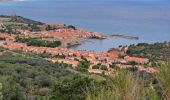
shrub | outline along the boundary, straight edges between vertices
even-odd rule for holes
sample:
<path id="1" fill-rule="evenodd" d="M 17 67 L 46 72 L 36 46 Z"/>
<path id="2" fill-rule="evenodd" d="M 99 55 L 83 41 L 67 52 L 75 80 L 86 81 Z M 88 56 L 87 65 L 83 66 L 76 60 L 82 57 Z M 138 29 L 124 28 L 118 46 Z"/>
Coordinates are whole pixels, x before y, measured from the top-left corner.
<path id="1" fill-rule="evenodd" d="M 52 93 L 53 91 L 53 97 L 52 95 L 51 100 L 85 100 L 85 99 L 87 95 L 87 89 L 91 90 L 92 89 L 92 85 L 93 87 L 96 83 L 97 86 L 97 82 L 96 81 L 85 76 L 82 76 L 78 74 L 74 75 L 76 76 L 72 76 L 74 77 L 68 80 L 66 80 L 61 83 L 57 83 L 54 87 Z"/>
<path id="2" fill-rule="evenodd" d="M 48 96 L 50 92 L 50 89 L 48 88 L 41 88 L 39 91 L 39 95 L 44 96 Z"/>
<path id="3" fill-rule="evenodd" d="M 118 54 L 118 58 L 123 58 L 127 55 L 124 54 Z"/>
<path id="4" fill-rule="evenodd" d="M 71 25 L 68 25 L 68 28 L 72 28 L 70 29 L 76 30 L 76 27 Z"/>
<path id="5" fill-rule="evenodd" d="M 157 94 L 157 93 L 154 89 L 150 87 L 146 87 L 143 83 L 137 83 L 139 82 L 138 80 L 139 76 L 138 78 L 134 78 L 133 74 L 132 74 L 125 70 L 118 70 L 118 71 L 117 75 L 113 78 L 111 78 L 112 82 L 107 85 L 103 86 L 103 88 L 99 90 L 96 94 L 92 93 L 89 93 L 86 99 L 87 100 L 160 100 L 160 99 Z M 96 88 L 95 86 L 94 88 Z"/>
<path id="6" fill-rule="evenodd" d="M 0 83 L 0 100 L 3 100 L 2 91 L 2 83 Z"/>
<path id="7" fill-rule="evenodd" d="M 106 70 L 107 71 L 108 70 L 107 66 L 103 65 L 101 65 L 100 69 L 102 70 Z"/>
<path id="8" fill-rule="evenodd" d="M 52 48 L 57 47 L 61 45 L 61 42 L 59 41 L 49 41 L 35 38 L 24 38 L 16 37 L 16 42 L 20 42 L 25 43 L 29 46 L 33 46 L 44 47 L 54 47 Z"/>
<path id="9" fill-rule="evenodd" d="M 166 42 L 162 43 L 158 43 L 150 44 L 144 43 L 140 43 L 136 45 L 130 45 L 128 49 L 127 54 L 131 56 L 135 56 L 145 58 L 150 58 L 152 60 L 157 61 L 161 60 L 166 61 L 168 59 L 170 59 L 170 42 Z"/>
<path id="10" fill-rule="evenodd" d="M 112 64 L 111 66 L 110 64 L 110 68 L 114 68 L 112 69 L 116 68 L 116 64 Z"/>
<path id="11" fill-rule="evenodd" d="M 0 40 L 5 40 L 5 38 L 0 37 Z"/>
<path id="12" fill-rule="evenodd" d="M 65 78 L 69 78 L 69 77 L 74 74 L 69 70 L 67 69 L 70 69 L 68 64 L 60 63 L 53 63 L 49 61 L 43 59 L 37 55 L 31 56 L 31 57 L 26 54 L 19 53 L 23 56 L 18 56 L 18 53 L 15 52 L 15 53 L 11 51 L 11 52 L 0 56 L 0 83 L 4 84 L 3 85 L 2 91 L 0 90 L 2 93 L 5 100 L 22 100 L 29 99 L 30 96 L 33 99 L 35 99 L 45 95 L 48 93 L 49 93 L 48 97 L 52 96 L 51 95 L 51 91 L 50 91 L 56 82 L 60 82 L 64 80 Z M 3 51 L 4 51 L 4 49 L 0 49 Z M 49 92 L 48 90 L 49 88 Z"/>
<path id="13" fill-rule="evenodd" d="M 76 71 L 83 72 L 87 72 L 89 71 L 85 68 L 80 67 L 76 67 Z"/>
<path id="14" fill-rule="evenodd" d="M 81 61 L 78 65 L 78 67 L 82 67 L 83 68 L 88 69 L 90 65 L 90 62 L 86 61 Z"/>
<path id="15" fill-rule="evenodd" d="M 138 63 L 134 61 L 130 61 L 128 62 L 127 63 L 127 64 L 132 65 L 138 65 Z"/>
<path id="16" fill-rule="evenodd" d="M 102 64 L 99 64 L 92 66 L 92 69 L 99 69 L 101 65 Z"/>
<path id="17" fill-rule="evenodd" d="M 157 74 L 156 73 L 156 77 L 159 83 L 160 84 L 163 91 L 163 93 L 162 94 L 164 99 L 167 100 L 170 98 L 170 63 L 166 63 L 168 64 L 161 65 L 158 69 L 159 70 Z"/>
<path id="18" fill-rule="evenodd" d="M 30 31 L 35 31 L 33 32 L 41 31 L 39 27 L 37 26 L 39 25 L 33 24 L 28 24 L 28 27 L 30 27 Z"/>

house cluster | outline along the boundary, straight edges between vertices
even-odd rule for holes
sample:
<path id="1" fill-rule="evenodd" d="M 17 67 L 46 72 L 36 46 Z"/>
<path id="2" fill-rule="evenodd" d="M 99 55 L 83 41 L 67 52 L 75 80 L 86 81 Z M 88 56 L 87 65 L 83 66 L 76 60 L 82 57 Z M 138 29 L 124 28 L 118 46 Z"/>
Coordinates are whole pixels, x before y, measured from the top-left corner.
<path id="1" fill-rule="evenodd" d="M 25 30 L 24 32 L 22 31 L 24 30 L 20 30 L 21 33 L 23 33 L 25 33 L 18 36 L 23 37 L 41 38 L 46 39 L 52 41 L 56 40 L 57 41 L 61 41 L 62 45 L 62 47 L 68 47 L 74 45 L 80 44 L 84 39 L 93 38 L 97 38 L 102 39 L 105 37 L 99 33 L 95 32 L 90 32 L 85 30 L 79 29 L 73 30 L 75 29 L 57 29 L 59 30 L 54 30 L 39 32 L 29 32 Z"/>
<path id="2" fill-rule="evenodd" d="M 10 41 L 4 41 L 3 43 L 3 47 L 12 50 L 17 50 L 25 52 L 31 52 L 39 54 L 43 54 L 47 53 L 48 54 L 53 55 L 54 58 L 46 58 L 49 60 L 53 62 L 62 62 L 70 64 L 74 67 L 72 68 L 76 68 L 80 61 L 82 61 L 85 59 L 90 62 L 91 62 L 91 64 L 88 70 L 90 72 L 96 73 L 100 73 L 104 72 L 108 74 L 113 74 L 114 72 L 115 71 L 111 68 L 110 67 L 113 63 L 117 63 L 116 66 L 120 68 L 125 68 L 128 66 L 130 67 L 134 67 L 125 64 L 130 61 L 134 61 L 141 64 L 142 65 L 149 62 L 149 60 L 145 58 L 141 58 L 126 56 L 123 58 L 118 58 L 114 52 L 106 52 L 96 53 L 92 51 L 88 51 L 74 50 L 60 47 L 54 48 L 45 47 L 41 47 L 27 46 L 27 45 L 23 43 L 19 43 Z M 104 71 L 99 69 L 93 69 L 92 67 L 97 64 L 99 64 L 107 66 L 108 71 Z M 138 66 L 139 70 L 143 71 L 147 71 L 149 73 L 155 72 L 154 69 L 147 68 L 147 69 L 143 67 Z M 118 51 L 121 53 L 122 53 L 122 51 Z M 113 57 L 114 55 L 115 57 L 115 58 Z M 125 65 L 126 67 L 124 67 Z"/>
<path id="3" fill-rule="evenodd" d="M 50 54 L 51 56 L 51 58 L 45 58 L 53 62 L 62 62 L 66 63 L 71 64 L 74 69 L 76 68 L 80 61 L 86 60 L 90 62 L 91 64 L 88 70 L 89 72 L 94 73 L 104 73 L 109 75 L 113 75 L 115 74 L 115 70 L 114 69 L 109 66 L 111 66 L 116 63 L 116 67 L 123 68 L 134 67 L 131 65 L 125 65 L 129 62 L 133 62 L 132 61 L 136 62 L 140 64 L 140 66 L 137 66 L 139 71 L 145 71 L 149 73 L 154 73 L 155 71 L 155 69 L 151 68 L 146 68 L 141 66 L 149 62 L 149 59 L 145 58 L 131 57 L 129 56 L 119 57 L 120 54 L 124 54 L 127 49 L 128 48 L 123 47 L 122 49 L 111 49 L 108 51 L 97 53 L 93 51 L 78 50 L 68 49 L 64 47 L 59 47 L 53 48 L 47 47 L 43 47 L 27 46 L 27 44 L 23 43 L 15 42 L 15 38 L 17 35 L 8 34 L 2 33 L 0 33 L 0 37 L 6 38 L 7 39 L 3 41 L 2 46 L 10 50 L 16 50 L 24 52 L 31 52 L 39 54 Z M 61 29 L 58 30 L 45 32 L 46 33 L 28 33 L 19 35 L 17 36 L 24 37 L 48 38 L 54 40 L 56 40 L 55 39 L 64 41 L 64 43 L 72 43 L 72 42 L 73 41 L 77 41 L 78 39 L 94 37 L 99 38 L 103 38 L 103 36 L 98 33 L 85 31 L 85 30 L 62 29 Z M 93 68 L 94 65 L 96 65 L 99 64 L 106 66 L 108 70 L 94 69 Z M 72 41 L 70 42 L 67 41 Z"/>
<path id="4" fill-rule="evenodd" d="M 16 35 L 12 34 L 10 34 L 0 33 L 0 38 L 4 38 L 5 40 L 14 41 L 15 41 L 15 39 Z"/>

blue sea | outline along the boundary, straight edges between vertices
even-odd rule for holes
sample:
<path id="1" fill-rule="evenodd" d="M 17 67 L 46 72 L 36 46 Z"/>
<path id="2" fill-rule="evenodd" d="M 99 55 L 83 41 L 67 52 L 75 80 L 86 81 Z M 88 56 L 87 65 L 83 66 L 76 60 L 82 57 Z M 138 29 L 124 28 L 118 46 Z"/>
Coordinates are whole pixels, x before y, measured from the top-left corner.
<path id="1" fill-rule="evenodd" d="M 124 45 L 135 44 L 141 42 L 145 42 L 150 43 L 159 42 L 170 41 L 170 0 L 26 0 L 21 2 L 6 2 L 0 3 L 0 14 L 14 14 L 22 16 L 36 20 L 48 23 L 64 23 L 69 25 L 73 25 L 80 28 L 86 29 L 91 31 L 100 32 L 107 35 L 115 34 L 119 34 L 131 36 L 137 36 L 141 39 L 137 40 L 132 40 L 120 38 L 112 38 L 104 40 L 88 40 L 81 45 L 74 47 L 74 49 L 89 50 L 93 50 L 98 52 L 107 50 L 110 48 L 117 47 L 120 45 Z"/>

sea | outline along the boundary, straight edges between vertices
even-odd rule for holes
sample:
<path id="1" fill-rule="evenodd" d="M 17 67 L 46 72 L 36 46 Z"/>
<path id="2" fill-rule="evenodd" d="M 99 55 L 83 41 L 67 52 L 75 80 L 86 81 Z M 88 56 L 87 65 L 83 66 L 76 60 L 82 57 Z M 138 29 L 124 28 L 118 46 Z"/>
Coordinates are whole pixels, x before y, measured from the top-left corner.
<path id="1" fill-rule="evenodd" d="M 79 28 L 85 29 L 90 31 L 99 32 L 105 35 L 122 34 L 120 35 L 134 36 L 139 37 L 139 40 L 120 38 L 111 38 L 102 40 L 90 39 L 84 42 L 80 45 L 72 47 L 72 49 L 81 50 L 92 50 L 98 52 L 105 51 L 111 48 L 116 48 L 121 45 L 125 45 L 136 44 L 141 42 L 148 43 L 162 42 L 166 41 L 170 41 L 170 0 L 20 0 L 22 1 L 10 2 L 0 2 L 0 14 L 9 15 L 17 15 L 47 23 L 63 23 L 69 25 L 73 25 Z"/>

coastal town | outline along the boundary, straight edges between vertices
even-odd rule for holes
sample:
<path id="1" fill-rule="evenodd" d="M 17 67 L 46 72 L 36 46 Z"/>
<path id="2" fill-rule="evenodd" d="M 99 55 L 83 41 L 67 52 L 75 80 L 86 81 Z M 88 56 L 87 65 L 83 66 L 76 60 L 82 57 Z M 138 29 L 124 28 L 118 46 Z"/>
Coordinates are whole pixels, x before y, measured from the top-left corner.
<path id="1" fill-rule="evenodd" d="M 170 100 L 170 32 L 169 28 L 170 14 L 170 0 L 0 0 L 0 100 Z"/>
<path id="2" fill-rule="evenodd" d="M 147 58 L 132 57 L 127 55 L 126 52 L 128 50 L 128 46 L 124 46 L 120 48 L 117 49 L 113 48 L 107 51 L 105 51 L 97 53 L 93 51 L 79 50 L 75 50 L 68 48 L 68 47 L 81 44 L 81 42 L 91 38 L 91 39 L 95 38 L 96 39 L 104 39 L 107 37 L 97 32 L 91 32 L 86 30 L 80 29 L 78 29 L 73 26 L 67 26 L 63 24 L 42 24 L 44 25 L 39 25 L 41 31 L 39 31 L 33 32 L 26 28 L 18 28 L 11 30 L 21 34 L 11 34 L 5 33 L 9 31 L 8 30 L 4 31 L 5 32 L 1 31 L 0 35 L 1 40 L 0 43 L 1 46 L 10 50 L 15 50 L 23 52 L 30 52 L 38 54 L 48 54 L 52 56 L 49 58 L 44 58 L 47 60 L 54 62 L 61 62 L 66 63 L 72 65 L 73 69 L 77 68 L 80 62 L 85 61 L 89 62 L 90 63 L 88 69 L 87 67 L 88 72 L 92 73 L 96 73 L 100 74 L 104 73 L 108 75 L 113 75 L 116 73 L 114 69 L 115 68 L 110 67 L 112 66 L 125 69 L 130 68 L 136 68 L 140 71 L 144 71 L 148 73 L 155 73 L 156 71 L 157 70 L 153 68 L 153 66 L 148 67 L 144 66 L 149 63 L 149 59 Z M 25 39 L 39 39 L 49 41 L 60 41 L 61 45 L 57 47 L 48 47 L 29 45 L 28 44 L 24 42 L 16 41 L 16 38 Z M 2 22 L 11 20 L 7 18 L 0 18 L 1 20 L 1 30 L 6 26 L 2 24 Z M 106 68 L 94 67 L 97 65 L 101 65 Z"/>

